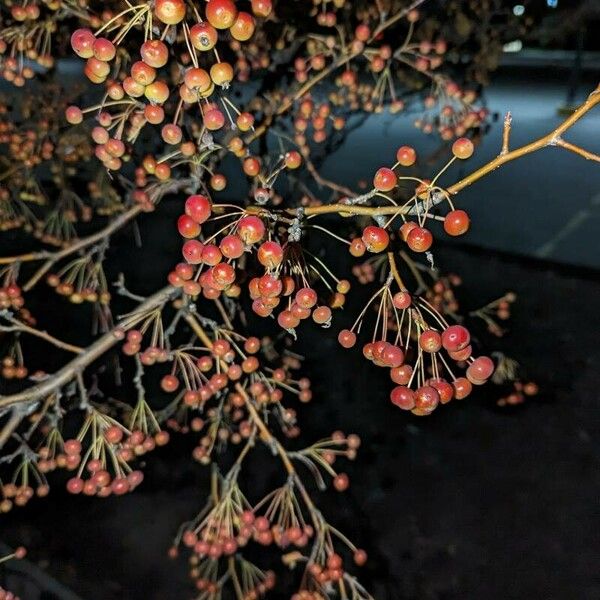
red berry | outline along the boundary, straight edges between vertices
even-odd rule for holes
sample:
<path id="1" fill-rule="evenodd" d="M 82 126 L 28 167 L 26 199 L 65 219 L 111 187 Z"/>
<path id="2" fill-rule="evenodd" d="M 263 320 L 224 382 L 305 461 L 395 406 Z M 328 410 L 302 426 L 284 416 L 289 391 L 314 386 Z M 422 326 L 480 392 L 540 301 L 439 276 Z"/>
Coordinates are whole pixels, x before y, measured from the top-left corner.
<path id="1" fill-rule="evenodd" d="M 167 64 L 168 58 L 168 48 L 161 40 L 148 40 L 141 45 L 140 52 L 142 59 L 145 63 L 155 68 L 160 68 Z"/>
<path id="2" fill-rule="evenodd" d="M 340 473 L 334 477 L 333 483 L 334 487 L 337 491 L 342 492 L 348 489 L 349 485 L 349 480 L 348 476 L 344 473 Z"/>
<path id="3" fill-rule="evenodd" d="M 316 324 L 326 324 L 330 321 L 331 317 L 331 311 L 329 307 L 325 306 L 321 306 L 314 309 L 312 313 L 312 317 Z"/>
<path id="4" fill-rule="evenodd" d="M 244 244 L 239 236 L 235 235 L 226 235 L 221 241 L 219 245 L 219 249 L 224 256 L 229 259 L 236 259 L 240 257 L 244 252 Z"/>
<path id="5" fill-rule="evenodd" d="M 91 30 L 83 28 L 81 29 L 76 29 L 71 36 L 71 45 L 76 54 L 80 57 L 86 59 L 90 58 L 94 55 L 93 48 L 96 39 Z"/>
<path id="6" fill-rule="evenodd" d="M 266 232 L 265 226 L 262 220 L 258 217 L 251 215 L 241 218 L 239 222 L 238 221 L 237 233 L 246 245 L 251 245 L 260 241 L 264 236 Z"/>
<path id="7" fill-rule="evenodd" d="M 386 230 L 377 226 L 367 226 L 363 231 L 362 240 L 367 250 L 374 253 L 381 252 L 386 249 L 389 243 L 389 236 Z"/>
<path id="8" fill-rule="evenodd" d="M 271 13 L 272 9 L 272 0 L 252 0 L 251 3 L 253 13 L 257 16 L 262 17 L 267 17 Z"/>
<path id="9" fill-rule="evenodd" d="M 284 160 L 286 167 L 290 169 L 295 169 L 300 166 L 302 161 L 300 153 L 296 151 L 290 151 L 285 154 Z"/>
<path id="10" fill-rule="evenodd" d="M 472 390 L 472 385 L 470 381 L 464 377 L 460 377 L 453 381 L 453 385 L 456 399 L 459 400 L 466 398 L 470 394 Z"/>
<path id="11" fill-rule="evenodd" d="M 184 19 L 186 11 L 185 0 L 156 0 L 155 7 L 155 12 L 158 19 L 168 25 L 174 25 L 180 22 Z"/>
<path id="12" fill-rule="evenodd" d="M 82 492 L 84 485 L 84 480 L 79 477 L 73 477 L 67 481 L 67 492 L 74 494 L 78 494 Z"/>
<path id="13" fill-rule="evenodd" d="M 400 408 L 404 410 L 412 410 L 415 406 L 415 393 L 410 389 L 402 385 L 395 388 L 391 391 L 390 398 L 391 402 Z"/>
<path id="14" fill-rule="evenodd" d="M 402 166 L 408 167 L 413 165 L 416 161 L 416 152 L 412 147 L 408 146 L 403 146 L 398 149 L 396 156 L 398 163 Z"/>
<path id="15" fill-rule="evenodd" d="M 433 235 L 425 228 L 417 226 L 411 229 L 408 234 L 406 240 L 410 249 L 416 252 L 424 252 L 430 249 L 433 242 Z"/>
<path id="16" fill-rule="evenodd" d="M 376 173 L 374 177 L 373 184 L 376 189 L 383 192 L 388 192 L 394 189 L 397 183 L 397 177 L 394 172 L 394 171 L 388 168 L 380 168 Z"/>
<path id="17" fill-rule="evenodd" d="M 99 60 L 106 62 L 111 61 L 115 57 L 116 53 L 116 49 L 113 43 L 109 40 L 105 38 L 97 38 L 93 45 L 93 53 L 95 57 Z"/>
<path id="18" fill-rule="evenodd" d="M 453 398 L 454 394 L 454 387 L 450 383 L 445 380 L 441 378 L 434 378 L 429 381 L 429 385 L 436 389 L 439 395 L 441 404 L 446 404 Z"/>
<path id="19" fill-rule="evenodd" d="M 495 368 L 493 361 L 488 356 L 482 356 L 475 359 L 468 368 L 466 374 L 470 382 L 476 384 L 481 384 L 491 377 Z"/>
<path id="20" fill-rule="evenodd" d="M 406 291 L 400 291 L 393 295 L 392 301 L 395 307 L 402 310 L 408 308 L 412 303 L 412 298 L 410 294 Z"/>
<path id="21" fill-rule="evenodd" d="M 228 29 L 234 24 L 237 14 L 237 9 L 234 2 L 231 0 L 209 0 L 206 6 L 206 18 L 211 25 L 217 29 Z"/>
<path id="22" fill-rule="evenodd" d="M 452 151 L 455 156 L 460 159 L 467 159 L 471 157 L 474 151 L 474 147 L 472 141 L 467 138 L 458 138 L 454 143 L 452 147 Z"/>
<path id="23" fill-rule="evenodd" d="M 316 305 L 318 298 L 317 293 L 312 288 L 306 287 L 300 289 L 296 292 L 295 299 L 296 303 L 301 307 L 307 309 L 312 309 Z"/>
<path id="24" fill-rule="evenodd" d="M 423 331 L 419 338 L 419 345 L 424 351 L 432 353 L 438 352 L 442 346 L 442 339 L 439 333 L 435 331 L 430 329 L 430 330 Z"/>
<path id="25" fill-rule="evenodd" d="M 402 386 L 406 385 L 410 382 L 413 371 L 412 367 L 409 365 L 402 365 L 390 369 L 390 379 L 395 383 Z"/>
<path id="26" fill-rule="evenodd" d="M 206 22 L 202 22 L 194 25 L 190 30 L 190 40 L 195 49 L 202 51 L 209 51 L 215 46 L 218 40 L 218 33 L 212 25 Z"/>
<path id="27" fill-rule="evenodd" d="M 192 195 L 186 200 L 185 207 L 185 213 L 197 223 L 200 224 L 204 223 L 210 217 L 212 208 L 210 200 L 206 196 L 200 195 Z"/>
<path id="28" fill-rule="evenodd" d="M 189 240 L 183 245 L 182 252 L 184 259 L 190 264 L 198 264 L 202 262 L 202 256 L 204 245 L 200 242 L 196 240 Z"/>
<path id="29" fill-rule="evenodd" d="M 356 238 L 351 241 L 349 248 L 349 251 L 352 256 L 356 257 L 360 257 L 364 255 L 366 251 L 366 246 L 361 238 Z"/>
<path id="30" fill-rule="evenodd" d="M 246 41 L 252 37 L 255 29 L 255 22 L 253 16 L 246 12 L 239 12 L 233 24 L 230 29 L 230 32 L 233 38 L 239 41 Z"/>
<path id="31" fill-rule="evenodd" d="M 444 220 L 444 229 L 450 236 L 460 236 L 467 232 L 469 228 L 470 222 L 468 214 L 462 210 L 453 210 L 447 214 Z"/>
<path id="32" fill-rule="evenodd" d="M 176 376 L 172 375 L 165 375 L 161 381 L 161 388 L 166 392 L 173 392 L 177 390 L 179 386 L 179 381 Z"/>
<path id="33" fill-rule="evenodd" d="M 350 348 L 354 346 L 356 342 L 356 335 L 351 331 L 347 329 L 341 330 L 338 336 L 338 340 L 341 346 L 345 348 Z"/>
<path id="34" fill-rule="evenodd" d="M 447 328 L 442 334 L 442 345 L 447 351 L 456 352 L 462 350 L 470 344 L 470 335 L 468 330 L 464 327 L 460 325 L 454 325 Z"/>
<path id="35" fill-rule="evenodd" d="M 180 235 L 186 238 L 194 238 L 199 235 L 201 230 L 200 226 L 196 221 L 186 214 L 179 217 L 177 225 Z"/>
<path id="36" fill-rule="evenodd" d="M 415 410 L 419 411 L 419 414 L 430 414 L 436 408 L 440 401 L 440 397 L 438 392 L 434 387 L 425 385 L 417 389 L 415 393 Z"/>

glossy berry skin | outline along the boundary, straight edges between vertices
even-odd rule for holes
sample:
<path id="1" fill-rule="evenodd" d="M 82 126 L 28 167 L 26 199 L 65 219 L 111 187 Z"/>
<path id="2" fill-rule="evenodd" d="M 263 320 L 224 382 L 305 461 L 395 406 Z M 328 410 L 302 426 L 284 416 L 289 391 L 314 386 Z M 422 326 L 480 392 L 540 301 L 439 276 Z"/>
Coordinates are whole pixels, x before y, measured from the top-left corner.
<path id="1" fill-rule="evenodd" d="M 185 205 L 185 213 L 197 223 L 202 224 L 210 218 L 212 208 L 210 200 L 205 195 L 192 195 L 187 198 Z"/>
<path id="2" fill-rule="evenodd" d="M 495 366 L 492 360 L 486 356 L 482 356 L 475 359 L 468 368 L 466 374 L 469 381 L 474 384 L 480 385 L 490 378 L 494 371 Z"/>
<path id="3" fill-rule="evenodd" d="M 144 94 L 148 100 L 154 103 L 159 104 L 164 104 L 167 100 L 169 96 L 169 88 L 167 84 L 162 81 L 157 80 L 145 87 Z"/>
<path id="4" fill-rule="evenodd" d="M 83 28 L 81 29 L 76 29 L 71 36 L 71 45 L 74 51 L 79 57 L 87 59 L 94 56 L 93 46 L 96 40 L 96 38 L 91 30 Z"/>
<path id="5" fill-rule="evenodd" d="M 447 214 L 444 220 L 444 229 L 447 234 L 453 236 L 458 236 L 462 235 L 468 231 L 470 224 L 470 220 L 468 214 L 462 210 L 458 209 L 452 211 Z"/>
<path id="6" fill-rule="evenodd" d="M 234 75 L 233 67 L 229 63 L 225 62 L 217 62 L 212 65 L 210 69 L 210 76 L 214 84 L 226 88 L 233 79 Z"/>
<path id="7" fill-rule="evenodd" d="M 113 43 L 109 40 L 105 38 L 97 38 L 93 45 L 93 54 L 95 58 L 102 61 L 109 62 L 115 57 L 116 53 L 116 49 Z"/>
<path id="8" fill-rule="evenodd" d="M 296 151 L 290 151 L 286 153 L 284 158 L 285 164 L 288 169 L 295 169 L 300 166 L 302 161 L 300 153 Z"/>
<path id="9" fill-rule="evenodd" d="M 412 221 L 408 221 L 408 222 L 403 223 L 401 227 L 399 229 L 399 234 L 402 240 L 406 242 L 408 237 L 408 234 L 414 229 L 418 227 L 418 224 Z"/>
<path id="10" fill-rule="evenodd" d="M 462 160 L 468 159 L 472 156 L 474 151 L 474 147 L 472 141 L 467 138 L 459 138 L 453 143 L 452 150 L 454 156 Z"/>
<path id="11" fill-rule="evenodd" d="M 459 400 L 463 399 L 469 396 L 472 390 L 472 386 L 471 382 L 467 379 L 463 377 L 460 377 L 453 381 L 454 394 L 456 399 Z"/>
<path id="12" fill-rule="evenodd" d="M 240 237 L 236 235 L 226 235 L 221 241 L 219 245 L 219 249 L 224 256 L 229 259 L 236 259 L 240 257 L 244 252 L 244 244 Z"/>
<path id="13" fill-rule="evenodd" d="M 246 245 L 252 245 L 262 240 L 265 235 L 266 231 L 265 225 L 261 219 L 253 215 L 249 215 L 240 219 L 237 229 L 237 234 Z"/>
<path id="14" fill-rule="evenodd" d="M 237 14 L 237 9 L 234 2 L 231 0 L 209 0 L 206 6 L 206 18 L 211 25 L 217 29 L 229 29 L 234 24 Z"/>
<path id="15" fill-rule="evenodd" d="M 166 45 L 159 40 L 148 40 L 142 44 L 140 51 L 142 59 L 145 63 L 155 68 L 160 68 L 166 65 L 169 53 Z"/>
<path id="16" fill-rule="evenodd" d="M 416 252 L 426 252 L 432 246 L 433 240 L 432 234 L 425 228 L 417 226 L 411 229 L 406 237 L 406 241 L 410 249 Z"/>
<path id="17" fill-rule="evenodd" d="M 472 345 L 467 345 L 466 347 L 460 350 L 456 351 L 448 351 L 449 357 L 458 362 L 459 361 L 465 361 L 471 356 L 472 352 Z"/>
<path id="18" fill-rule="evenodd" d="M 253 16 L 245 12 L 239 12 L 233 24 L 230 29 L 230 32 L 233 38 L 239 41 L 248 41 L 252 36 L 255 29 L 255 22 Z"/>
<path id="19" fill-rule="evenodd" d="M 343 348 L 350 348 L 354 346 L 356 342 L 356 334 L 347 329 L 341 330 L 338 336 L 338 340 L 340 344 Z"/>
<path id="20" fill-rule="evenodd" d="M 178 220 L 177 224 L 179 233 L 185 238 L 193 238 L 197 237 L 200 233 L 201 228 L 199 224 L 193 219 L 187 215 L 181 215 Z"/>
<path id="21" fill-rule="evenodd" d="M 182 250 L 182 254 L 185 260 L 190 264 L 200 264 L 202 261 L 202 256 L 204 245 L 197 240 L 188 240 L 183 246 Z"/>
<path id="22" fill-rule="evenodd" d="M 440 403 L 445 404 L 451 401 L 454 395 L 454 388 L 452 384 L 445 380 L 441 378 L 434 378 L 429 381 L 429 385 L 435 388 L 439 395 L 440 399 Z"/>
<path id="23" fill-rule="evenodd" d="M 272 10 L 272 0 L 252 0 L 251 3 L 252 10 L 255 16 L 262 17 L 268 17 Z"/>
<path id="24" fill-rule="evenodd" d="M 186 71 L 184 78 L 185 85 L 192 90 L 196 90 L 202 93 L 203 92 L 209 89 L 212 84 L 211 78 L 208 72 L 201 68 L 192 67 Z"/>
<path id="25" fill-rule="evenodd" d="M 307 309 L 312 309 L 316 305 L 318 298 L 317 293 L 313 289 L 308 287 L 304 287 L 299 289 L 296 293 L 295 298 L 296 303 L 301 307 Z"/>
<path id="26" fill-rule="evenodd" d="M 441 349 L 442 345 L 442 339 L 439 333 L 433 330 L 426 330 L 420 335 L 419 340 L 419 346 L 426 352 L 432 353 L 437 352 Z"/>
<path id="27" fill-rule="evenodd" d="M 402 366 L 391 368 L 390 371 L 390 379 L 398 385 L 404 386 L 408 384 L 411 378 L 413 371 L 412 367 L 409 365 L 400 365 Z"/>
<path id="28" fill-rule="evenodd" d="M 257 255 L 258 261 L 264 266 L 269 269 L 275 269 L 283 262 L 283 249 L 279 243 L 271 241 L 267 241 L 262 243 L 258 250 Z"/>
<path id="29" fill-rule="evenodd" d="M 403 146 L 398 149 L 396 156 L 397 161 L 401 166 L 408 167 L 413 165 L 416 161 L 416 152 L 412 147 L 408 146 Z"/>
<path id="30" fill-rule="evenodd" d="M 367 250 L 374 253 L 381 252 L 386 249 L 389 244 L 389 236 L 386 230 L 380 227 L 374 226 L 367 226 L 363 231 L 362 240 Z"/>
<path id="31" fill-rule="evenodd" d="M 156 0 L 155 11 L 157 18 L 164 23 L 168 25 L 174 25 L 180 22 L 184 19 L 186 11 L 185 0 Z"/>
<path id="32" fill-rule="evenodd" d="M 326 324 L 330 321 L 331 317 L 331 310 L 326 306 L 321 306 L 313 309 L 312 317 L 315 323 L 320 324 Z"/>
<path id="33" fill-rule="evenodd" d="M 202 51 L 209 51 L 213 49 L 218 40 L 218 32 L 210 23 L 202 22 L 194 25 L 190 30 L 190 40 L 195 49 Z"/>
<path id="34" fill-rule="evenodd" d="M 412 390 L 402 385 L 394 388 L 390 394 L 390 399 L 393 404 L 404 410 L 411 410 L 415 407 L 415 403 L 416 399 L 415 394 Z"/>
<path id="35" fill-rule="evenodd" d="M 352 256 L 356 257 L 360 257 L 364 255 L 366 251 L 366 246 L 361 238 L 356 238 L 351 241 L 349 248 L 349 251 Z"/>
<path id="36" fill-rule="evenodd" d="M 394 171 L 388 168 L 380 168 L 376 173 L 374 177 L 373 184 L 374 188 L 382 192 L 388 192 L 394 189 L 397 183 L 397 177 L 394 172 Z"/>
<path id="37" fill-rule="evenodd" d="M 254 157 L 246 157 L 243 162 L 243 170 L 246 175 L 250 177 L 254 177 L 258 175 L 260 171 L 260 162 L 258 158 Z"/>
<path id="38" fill-rule="evenodd" d="M 385 348 L 381 354 L 381 359 L 384 365 L 392 368 L 396 368 L 402 365 L 404 361 L 404 353 L 398 346 L 391 344 L 386 344 Z"/>
<path id="39" fill-rule="evenodd" d="M 392 299 L 394 306 L 398 309 L 402 310 L 408 308 L 412 303 L 412 298 L 410 294 L 406 291 L 402 291 L 395 293 Z"/>
<path id="40" fill-rule="evenodd" d="M 222 111 L 216 108 L 212 108 L 204 113 L 204 117 L 203 121 L 207 129 L 211 131 L 216 131 L 222 128 L 225 124 L 225 117 Z"/>
<path id="41" fill-rule="evenodd" d="M 423 415 L 430 414 L 438 405 L 440 401 L 440 397 L 438 392 L 434 387 L 426 385 L 417 389 L 415 393 L 415 410 L 419 412 L 417 414 Z"/>
<path id="42" fill-rule="evenodd" d="M 467 347 L 470 342 L 470 335 L 468 330 L 464 327 L 460 325 L 454 325 L 447 328 L 442 334 L 441 339 L 443 347 L 448 351 L 453 352 L 457 352 Z"/>
<path id="43" fill-rule="evenodd" d="M 179 380 L 173 375 L 165 375 L 161 381 L 161 388 L 166 392 L 172 392 L 176 391 L 179 386 Z"/>

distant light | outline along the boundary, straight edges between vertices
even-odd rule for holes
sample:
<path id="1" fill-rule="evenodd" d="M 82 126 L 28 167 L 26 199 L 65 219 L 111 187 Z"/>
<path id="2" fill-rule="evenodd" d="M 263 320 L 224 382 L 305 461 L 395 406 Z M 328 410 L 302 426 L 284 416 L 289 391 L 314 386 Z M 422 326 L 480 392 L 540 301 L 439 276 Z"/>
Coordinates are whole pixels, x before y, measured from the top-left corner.
<path id="1" fill-rule="evenodd" d="M 547 6 L 551 8 L 556 8 L 558 5 L 558 0 L 547 0 Z"/>
<path id="2" fill-rule="evenodd" d="M 524 5 L 518 4 L 513 7 L 513 14 L 516 16 L 521 16 L 524 14 L 525 10 L 525 9 Z"/>
<path id="3" fill-rule="evenodd" d="M 515 40 L 513 41 L 508 43 L 503 46 L 503 51 L 506 53 L 516 53 L 521 51 L 523 47 L 523 44 L 521 40 Z"/>

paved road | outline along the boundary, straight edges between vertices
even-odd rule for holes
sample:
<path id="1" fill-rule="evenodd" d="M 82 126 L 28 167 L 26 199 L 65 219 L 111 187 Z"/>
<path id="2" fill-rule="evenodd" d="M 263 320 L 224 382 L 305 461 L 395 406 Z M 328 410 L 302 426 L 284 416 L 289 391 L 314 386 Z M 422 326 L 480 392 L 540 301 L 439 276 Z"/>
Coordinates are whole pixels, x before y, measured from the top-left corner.
<path id="1" fill-rule="evenodd" d="M 548 149 L 506 166 L 462 193 L 458 203 L 470 211 L 473 221 L 472 230 L 465 239 L 468 243 L 570 263 L 592 267 L 600 267 L 600 245 L 597 240 L 600 229 L 600 165 L 555 148 Z M 562 120 L 557 111 L 565 102 L 569 74 L 547 68 L 540 72 L 507 71 L 499 76 L 485 94 L 490 111 L 499 113 L 500 118 L 494 122 L 472 159 L 449 171 L 443 182 L 449 183 L 491 159 L 497 154 L 501 145 L 502 115 L 509 109 L 513 115 L 512 147 L 526 143 L 552 130 Z M 373 115 L 354 132 L 337 152 L 324 162 L 325 175 L 341 177 L 350 185 L 361 178 L 370 178 L 375 169 L 394 160 L 395 150 L 398 146 L 407 143 L 415 146 L 423 157 L 435 152 L 438 142 L 414 129 L 410 118 L 395 118 L 388 115 Z M 567 140 L 600 153 L 600 107 L 568 133 Z M 593 79 L 581 87 L 579 96 L 582 100 L 594 86 Z M 434 165 L 424 165 L 419 172 L 423 177 L 436 173 Z"/>

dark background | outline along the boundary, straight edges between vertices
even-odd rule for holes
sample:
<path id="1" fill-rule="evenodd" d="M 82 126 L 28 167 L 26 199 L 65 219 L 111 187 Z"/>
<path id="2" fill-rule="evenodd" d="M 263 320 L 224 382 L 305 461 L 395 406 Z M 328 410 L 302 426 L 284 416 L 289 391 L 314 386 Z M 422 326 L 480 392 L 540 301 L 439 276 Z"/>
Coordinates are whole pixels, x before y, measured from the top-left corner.
<path id="1" fill-rule="evenodd" d="M 506 339 L 488 341 L 491 347 L 509 350 L 541 388 L 540 394 L 517 408 L 501 408 L 495 403 L 501 391 L 489 386 L 464 403 L 455 402 L 420 420 L 389 405 L 387 377 L 361 359 L 358 351 L 341 352 L 334 339 L 309 325 L 302 328 L 296 350 L 307 357 L 304 368 L 313 380 L 315 400 L 299 412 L 306 442 L 339 428 L 360 434 L 363 444 L 357 462 L 348 466 L 352 486 L 344 496 L 331 491 L 317 496 L 324 513 L 371 556 L 360 577 L 376 599 L 591 599 L 600 598 L 599 561 L 599 385 L 598 310 L 600 306 L 599 243 L 600 169 L 582 159 L 550 148 L 490 176 L 460 196 L 473 217 L 473 231 L 459 244 L 439 244 L 435 262 L 441 270 L 459 272 L 465 281 L 459 296 L 473 309 L 512 289 L 519 297 Z M 185 560 L 171 561 L 165 555 L 177 527 L 204 504 L 208 472 L 190 459 L 193 437 L 175 436 L 172 444 L 147 456 L 145 483 L 131 496 L 102 500 L 68 496 L 57 482 L 49 498 L 1 517 L 0 536 L 8 545 L 28 545 L 30 553 L 24 576 L 12 569 L 0 572 L 23 599 L 76 598 L 31 568 L 36 564 L 79 597 L 88 600 L 144 600 L 189 598 L 193 592 L 185 571 Z M 577 26 L 556 36 L 556 19 L 550 11 L 540 27 L 547 35 L 525 41 L 526 51 L 506 56 L 485 97 L 491 112 L 513 110 L 513 144 L 523 143 L 554 128 L 562 111 L 595 88 L 600 60 L 592 12 Z M 130 229 L 113 242 L 112 256 L 133 291 L 143 294 L 159 286 L 179 254 L 179 241 L 172 226 L 181 206 L 176 202 L 163 204 L 158 213 L 139 220 L 144 247 L 136 248 Z M 409 120 L 373 115 L 351 134 L 338 152 L 322 165 L 325 173 L 352 185 L 385 162 L 402 140 L 426 153 L 437 145 L 412 129 Z M 260 452 L 251 463 L 247 481 L 258 490 L 281 484 L 281 475 Z M 598 152 L 600 117 L 591 114 L 568 138 Z M 495 120 L 468 169 L 498 153 L 502 118 Z M 335 324 L 341 328 L 364 302 L 366 291 L 356 289 L 348 308 Z M 41 323 L 57 322 L 60 304 L 48 293 Z M 79 339 L 82 321 L 63 321 L 64 339 Z M 335 272 L 350 274 L 350 263 L 340 256 Z M 544 1 L 526 7 L 545 15 Z M 59 365 L 64 356 L 49 357 Z"/>

